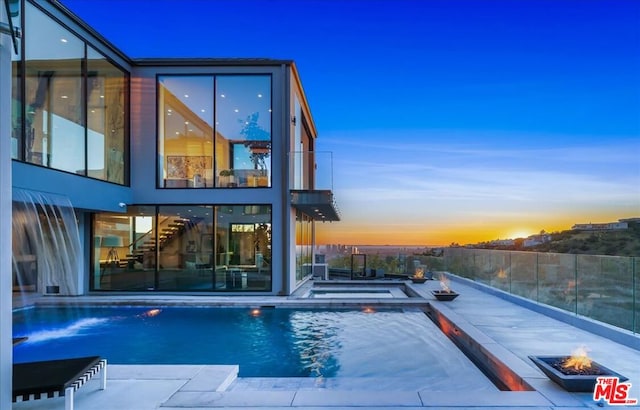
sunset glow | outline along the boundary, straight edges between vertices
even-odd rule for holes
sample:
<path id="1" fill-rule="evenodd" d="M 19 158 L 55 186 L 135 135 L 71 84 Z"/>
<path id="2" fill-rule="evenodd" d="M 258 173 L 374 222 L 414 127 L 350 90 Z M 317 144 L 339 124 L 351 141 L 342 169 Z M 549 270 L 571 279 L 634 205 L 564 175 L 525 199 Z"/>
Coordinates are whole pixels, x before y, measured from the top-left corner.
<path id="1" fill-rule="evenodd" d="M 196 58 L 263 57 L 296 61 L 318 135 L 313 150 L 332 153 L 331 184 L 342 221 L 317 225 L 317 244 L 428 245 L 467 244 L 570 229 L 575 223 L 614 222 L 621 218 L 640 217 L 640 33 L 638 1 L 588 1 L 422 0 L 276 1 L 245 0 L 183 1 L 180 9 L 197 11 L 189 14 L 189 38 L 216 39 L 209 44 L 186 40 L 157 22 L 175 13 L 175 2 L 136 0 L 118 1 L 128 13 L 111 13 L 107 20 L 101 10 L 113 7 L 113 0 L 61 0 L 66 5 L 132 58 L 175 56 Z M 300 16 L 313 16 L 313 24 Z"/>

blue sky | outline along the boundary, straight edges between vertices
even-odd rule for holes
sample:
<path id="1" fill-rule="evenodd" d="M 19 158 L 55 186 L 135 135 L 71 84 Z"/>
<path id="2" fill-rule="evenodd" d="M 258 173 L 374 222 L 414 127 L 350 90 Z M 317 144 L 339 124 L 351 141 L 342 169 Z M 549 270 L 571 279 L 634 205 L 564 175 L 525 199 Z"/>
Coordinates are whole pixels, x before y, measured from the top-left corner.
<path id="1" fill-rule="evenodd" d="M 333 152 L 334 190 L 343 221 L 319 227 L 321 242 L 363 244 L 431 244 L 466 243 L 569 228 L 574 222 L 602 222 L 640 215 L 640 1 L 630 0 L 296 0 L 61 0 L 69 8 L 131 57 L 258 57 L 295 59 L 319 133 L 317 150 Z"/>

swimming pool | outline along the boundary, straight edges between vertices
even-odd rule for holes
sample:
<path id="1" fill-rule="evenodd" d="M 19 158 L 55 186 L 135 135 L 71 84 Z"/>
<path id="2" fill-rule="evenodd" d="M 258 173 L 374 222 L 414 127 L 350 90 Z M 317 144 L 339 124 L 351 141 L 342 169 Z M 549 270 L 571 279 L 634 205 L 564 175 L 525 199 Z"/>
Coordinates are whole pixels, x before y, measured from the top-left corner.
<path id="1" fill-rule="evenodd" d="M 86 355 L 101 355 L 114 364 L 239 364 L 239 377 L 393 377 L 405 382 L 413 378 L 453 378 L 457 372 L 474 372 L 487 383 L 486 378 L 419 309 L 391 310 L 358 309 L 332 310 L 273 308 L 257 309 L 239 308 L 179 307 L 154 308 L 126 307 L 92 307 L 88 308 L 34 308 L 16 312 L 14 316 L 14 337 L 26 336 L 29 340 L 14 347 L 14 362 L 20 362 Z"/>

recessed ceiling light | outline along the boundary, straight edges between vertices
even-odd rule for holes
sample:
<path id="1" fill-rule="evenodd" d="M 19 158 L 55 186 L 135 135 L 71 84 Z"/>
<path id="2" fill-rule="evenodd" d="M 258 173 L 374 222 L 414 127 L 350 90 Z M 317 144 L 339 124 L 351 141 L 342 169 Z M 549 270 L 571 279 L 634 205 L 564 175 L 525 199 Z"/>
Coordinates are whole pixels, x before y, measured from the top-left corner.
<path id="1" fill-rule="evenodd" d="M 66 99 L 69 97 L 66 95 L 62 95 L 61 97 L 62 99 Z"/>
<path id="2" fill-rule="evenodd" d="M 206 110 L 205 109 L 201 109 L 201 111 L 203 114 Z"/>
<path id="3" fill-rule="evenodd" d="M 65 38 L 61 38 L 60 40 L 62 43 L 66 43 L 69 41 Z"/>
<path id="4" fill-rule="evenodd" d="M 261 98 L 264 96 L 261 94 L 256 95 L 259 97 L 257 98 Z"/>
<path id="5" fill-rule="evenodd" d="M 234 112 L 238 113 L 239 111 L 239 109 L 234 109 Z"/>
<path id="6" fill-rule="evenodd" d="M 220 94 L 221 99 L 222 98 L 226 98 L 226 95 L 224 94 Z"/>
<path id="7" fill-rule="evenodd" d="M 189 95 L 187 94 L 184 95 L 185 98 L 189 98 Z"/>

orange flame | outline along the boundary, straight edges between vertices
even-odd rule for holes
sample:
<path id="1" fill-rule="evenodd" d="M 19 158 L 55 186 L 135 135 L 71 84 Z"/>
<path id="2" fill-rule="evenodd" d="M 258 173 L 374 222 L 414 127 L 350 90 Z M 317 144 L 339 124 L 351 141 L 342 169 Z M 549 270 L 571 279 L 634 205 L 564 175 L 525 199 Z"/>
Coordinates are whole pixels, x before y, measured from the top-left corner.
<path id="1" fill-rule="evenodd" d="M 498 272 L 497 273 L 497 278 L 500 279 L 506 279 L 507 277 L 507 272 L 503 269 L 505 268 L 500 268 Z"/>
<path id="2" fill-rule="evenodd" d="M 584 347 L 580 347 L 573 351 L 571 356 L 561 363 L 562 368 L 568 369 L 572 369 L 576 371 L 582 371 L 590 368 L 592 361 L 587 355 L 587 349 Z"/>
<path id="3" fill-rule="evenodd" d="M 448 279 L 444 274 L 440 274 L 439 277 L 440 284 L 443 292 L 451 292 L 451 290 L 449 286 L 449 281 Z"/>
<path id="4" fill-rule="evenodd" d="M 416 278 L 424 278 L 424 269 L 422 268 L 417 268 L 416 267 L 415 272 L 413 277 Z"/>

